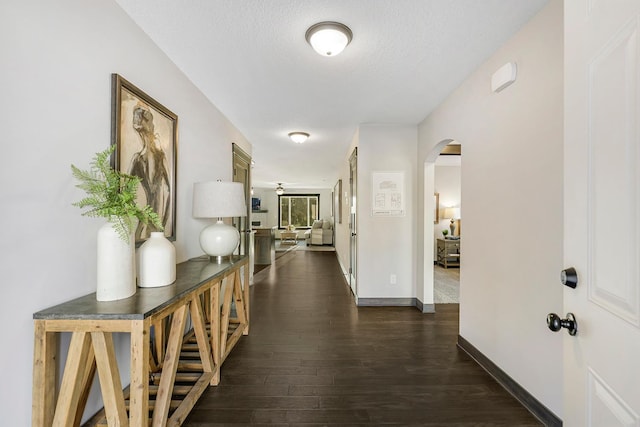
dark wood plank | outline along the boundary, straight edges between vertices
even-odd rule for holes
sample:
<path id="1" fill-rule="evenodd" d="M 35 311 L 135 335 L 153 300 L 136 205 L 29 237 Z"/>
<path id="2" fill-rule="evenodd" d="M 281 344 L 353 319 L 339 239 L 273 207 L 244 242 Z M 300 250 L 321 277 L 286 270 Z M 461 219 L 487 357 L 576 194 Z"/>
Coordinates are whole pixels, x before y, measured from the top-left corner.
<path id="1" fill-rule="evenodd" d="M 222 366 L 221 386 L 208 388 L 183 425 L 190 427 L 225 425 L 245 425 L 366 426 L 381 425 L 470 427 L 475 426 L 538 426 L 543 425 L 505 390 L 467 354 L 457 347 L 459 307 L 453 304 L 436 306 L 436 313 L 424 314 L 412 307 L 356 307 L 333 252 L 292 251 L 281 257 L 260 275 L 251 290 L 251 333 L 240 341 Z"/>
<path id="2" fill-rule="evenodd" d="M 548 427 L 562 427 L 562 421 L 545 406 L 521 386 L 494 363 L 466 340 L 460 336 L 458 338 L 458 346 L 472 357 L 500 384 L 514 396 L 517 400 L 521 402 L 540 420 Z"/>

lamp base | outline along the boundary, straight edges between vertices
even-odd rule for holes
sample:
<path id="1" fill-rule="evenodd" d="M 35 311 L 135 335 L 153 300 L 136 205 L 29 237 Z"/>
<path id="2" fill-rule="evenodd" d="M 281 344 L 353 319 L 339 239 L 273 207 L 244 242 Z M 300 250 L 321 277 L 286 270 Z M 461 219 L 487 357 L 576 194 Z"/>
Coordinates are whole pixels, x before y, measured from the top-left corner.
<path id="1" fill-rule="evenodd" d="M 225 224 L 221 218 L 216 223 L 208 226 L 203 229 L 200 234 L 200 246 L 205 253 L 211 257 L 215 257 L 217 262 L 222 262 L 217 260 L 219 258 L 230 255 L 233 253 L 238 246 L 240 237 L 237 229 L 230 225 Z"/>
<path id="2" fill-rule="evenodd" d="M 210 263 L 221 264 L 231 260 L 232 255 L 226 255 L 224 256 L 209 256 L 208 258 Z"/>

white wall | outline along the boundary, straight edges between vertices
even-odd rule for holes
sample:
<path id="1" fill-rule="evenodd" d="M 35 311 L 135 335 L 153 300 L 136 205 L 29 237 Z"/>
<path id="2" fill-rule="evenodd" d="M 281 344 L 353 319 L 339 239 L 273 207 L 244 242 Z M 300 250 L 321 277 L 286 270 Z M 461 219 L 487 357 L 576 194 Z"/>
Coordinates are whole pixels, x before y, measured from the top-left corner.
<path id="1" fill-rule="evenodd" d="M 416 160 L 417 150 L 417 127 L 408 125 L 361 125 L 359 131 L 358 156 L 358 193 L 357 198 L 358 231 L 358 298 L 412 298 L 416 296 L 416 220 L 415 205 L 417 186 Z M 406 215 L 401 217 L 375 217 L 371 216 L 372 204 L 372 172 L 404 172 Z M 398 284 L 390 285 L 390 274 L 396 274 Z"/>
<path id="2" fill-rule="evenodd" d="M 4 226 L 0 247 L 3 284 L 0 301 L 0 320 L 4 350 L 0 354 L 0 375 L 5 385 L 0 390 L 0 410 L 3 426 L 30 426 L 33 343 L 32 313 L 47 307 L 95 291 L 96 259 L 96 233 L 103 221 L 79 216 L 82 211 L 70 205 L 84 194 L 74 186 L 69 164 L 86 167 L 93 155 L 110 145 L 111 73 L 117 72 L 177 114 L 179 118 L 179 133 L 177 175 L 177 253 L 179 262 L 201 254 L 197 237 L 204 222 L 191 219 L 191 198 L 193 181 L 231 178 L 231 143 L 235 142 L 250 153 L 252 147 L 233 126 L 188 80 L 112 0 L 98 0 L 89 2 L 78 0 L 41 1 L 24 0 L 0 3 L 0 50 L 3 64 L 0 68 L 3 165 L 0 171 L 2 181 L 0 221 Z M 116 339 L 124 383 L 128 383 L 128 350 L 126 337 L 119 335 Z M 86 413 L 93 413 L 101 404 L 93 394 Z"/>
<path id="3" fill-rule="evenodd" d="M 435 145 L 446 139 L 454 139 L 462 143 L 464 154 L 462 169 L 463 240 L 462 245 L 460 334 L 557 415 L 562 417 L 562 386 L 561 341 L 545 327 L 546 313 L 562 309 L 562 289 L 558 277 L 562 264 L 562 228 L 563 56 L 562 2 L 552 1 L 518 33 L 477 70 L 419 126 L 420 159 L 427 159 Z M 510 60 L 518 64 L 518 81 L 498 95 L 490 91 L 490 79 L 494 71 Z"/>
<path id="4" fill-rule="evenodd" d="M 260 209 L 267 212 L 255 213 L 251 212 L 251 221 L 261 221 L 261 227 L 271 227 L 279 225 L 277 217 L 278 213 L 277 206 L 277 196 L 273 188 L 264 188 L 254 187 L 252 197 L 256 197 L 261 200 Z"/>

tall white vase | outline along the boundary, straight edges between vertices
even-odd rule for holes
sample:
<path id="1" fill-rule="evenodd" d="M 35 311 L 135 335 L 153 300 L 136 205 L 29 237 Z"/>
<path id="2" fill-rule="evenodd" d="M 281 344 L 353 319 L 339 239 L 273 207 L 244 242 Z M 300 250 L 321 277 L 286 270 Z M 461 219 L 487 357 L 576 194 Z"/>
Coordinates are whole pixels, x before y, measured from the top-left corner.
<path id="1" fill-rule="evenodd" d="M 128 243 L 122 240 L 114 228 L 112 222 L 108 222 L 99 229 L 97 237 L 97 282 L 96 299 L 99 301 L 109 301 L 127 298 L 135 294 L 136 290 L 135 251 L 134 233 L 130 234 Z"/>
<path id="2" fill-rule="evenodd" d="M 165 236 L 163 232 L 151 232 L 150 237 L 140 247 L 138 251 L 139 262 L 138 269 L 138 273 L 139 277 L 138 286 L 143 287 L 156 287 L 168 285 L 172 283 L 176 280 L 176 251 L 174 246 Z"/>

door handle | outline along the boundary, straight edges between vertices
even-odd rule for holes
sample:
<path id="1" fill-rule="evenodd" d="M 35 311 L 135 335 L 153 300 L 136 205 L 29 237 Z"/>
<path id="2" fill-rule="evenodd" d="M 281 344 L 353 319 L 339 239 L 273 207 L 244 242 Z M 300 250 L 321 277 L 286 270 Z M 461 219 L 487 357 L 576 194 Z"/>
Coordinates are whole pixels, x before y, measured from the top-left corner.
<path id="1" fill-rule="evenodd" d="M 357 236 L 355 235 L 357 234 L 352 232 L 351 235 L 353 237 Z"/>
<path id="2" fill-rule="evenodd" d="M 547 325 L 550 330 L 554 332 L 557 332 L 563 328 L 566 328 L 570 336 L 574 336 L 577 332 L 577 322 L 573 313 L 567 313 L 566 319 L 561 319 L 557 314 L 553 313 L 549 313 L 547 317 Z"/>

